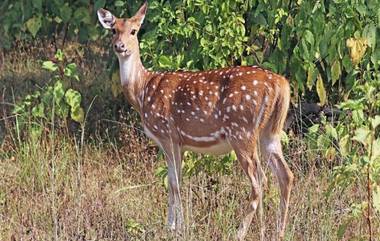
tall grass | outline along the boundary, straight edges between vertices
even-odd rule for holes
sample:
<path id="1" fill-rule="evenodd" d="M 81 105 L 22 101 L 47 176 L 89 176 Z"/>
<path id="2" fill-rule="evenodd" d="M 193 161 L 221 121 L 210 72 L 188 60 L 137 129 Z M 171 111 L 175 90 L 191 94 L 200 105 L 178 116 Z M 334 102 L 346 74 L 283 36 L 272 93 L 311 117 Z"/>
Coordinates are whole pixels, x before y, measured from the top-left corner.
<path id="1" fill-rule="evenodd" d="M 0 208 L 1 222 L 0 228 L 1 240 L 23 240 L 27 239 L 36 240 L 164 240 L 173 238 L 165 228 L 167 199 L 165 189 L 154 175 L 154 170 L 164 163 L 151 161 L 157 157 L 153 154 L 145 154 L 137 153 L 141 147 L 136 147 L 136 152 L 125 152 L 119 149 L 125 148 L 112 143 L 102 144 L 86 144 L 83 148 L 82 156 L 78 156 L 77 143 L 59 134 L 54 145 L 48 139 L 37 142 L 25 142 L 13 152 L 5 154 L 0 164 L 1 175 L 0 190 L 1 204 Z M 233 173 L 228 176 L 217 174 L 211 176 L 201 173 L 184 180 L 182 194 L 185 213 L 186 230 L 183 235 L 183 240 L 233 240 L 237 228 L 249 195 L 249 183 L 236 162 Z M 296 180 L 292 198 L 286 240 L 336 240 L 337 231 L 342 220 L 341 219 L 353 196 L 337 192 L 327 199 L 324 194 L 328 187 L 331 170 L 322 167 L 308 166 L 308 168 L 296 172 Z M 265 189 L 264 206 L 264 220 L 267 240 L 273 240 L 276 234 L 276 219 L 278 215 L 278 192 L 275 184 L 268 184 Z M 252 226 L 248 240 L 257 240 L 259 229 L 256 221 Z M 288 156 L 294 171 L 303 160 L 296 156 Z M 353 232 L 360 231 L 353 227 Z"/>

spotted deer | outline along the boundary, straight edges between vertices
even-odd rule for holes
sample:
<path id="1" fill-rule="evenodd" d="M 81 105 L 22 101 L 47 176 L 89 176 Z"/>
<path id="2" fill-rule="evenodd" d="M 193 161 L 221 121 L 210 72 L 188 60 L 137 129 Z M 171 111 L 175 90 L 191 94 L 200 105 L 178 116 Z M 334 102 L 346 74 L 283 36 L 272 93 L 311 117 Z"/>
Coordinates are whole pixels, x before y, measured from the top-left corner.
<path id="1" fill-rule="evenodd" d="M 183 218 L 180 195 L 181 167 L 183 153 L 186 149 L 194 152 L 220 155 L 234 150 L 241 165 L 248 177 L 251 185 L 251 193 L 248 206 L 237 234 L 238 240 L 243 240 L 247 232 L 262 195 L 262 179 L 263 175 L 258 156 L 258 149 L 278 180 L 281 196 L 280 205 L 279 236 L 283 238 L 287 217 L 290 193 L 292 187 L 293 175 L 283 157 L 280 139 L 280 134 L 286 118 L 289 104 L 290 92 L 288 81 L 283 77 L 267 70 L 256 66 L 234 67 L 198 72 L 182 71 L 161 73 L 146 70 L 141 62 L 137 34 L 143 22 L 147 9 L 146 1 L 133 17 L 127 19 L 117 18 L 110 12 L 104 9 L 99 9 L 97 13 L 99 21 L 104 28 L 112 30 L 113 34 L 112 44 L 119 61 L 121 82 L 125 96 L 134 109 L 139 112 L 145 133 L 156 142 L 165 154 L 168 166 L 169 189 L 168 208 L 168 224 L 170 229 L 177 230 L 183 229 Z"/>

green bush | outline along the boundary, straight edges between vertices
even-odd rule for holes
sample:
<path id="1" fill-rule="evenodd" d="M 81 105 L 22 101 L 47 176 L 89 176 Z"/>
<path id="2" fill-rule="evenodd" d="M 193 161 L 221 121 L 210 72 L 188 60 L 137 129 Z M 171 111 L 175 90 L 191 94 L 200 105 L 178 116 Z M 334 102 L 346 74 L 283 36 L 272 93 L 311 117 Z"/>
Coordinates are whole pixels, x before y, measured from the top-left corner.
<path id="1" fill-rule="evenodd" d="M 59 50 L 55 55 L 56 62 L 50 61 L 44 61 L 42 64 L 42 68 L 52 73 L 53 75 L 50 82 L 31 94 L 28 95 L 21 100 L 15 107 L 13 112 L 17 115 L 16 122 L 18 136 L 25 131 L 28 131 L 31 135 L 31 137 L 39 137 L 44 129 L 50 127 L 54 129 L 55 123 L 62 124 L 67 127 L 67 120 L 69 118 L 79 123 L 83 123 L 84 119 L 84 111 L 81 105 L 82 97 L 80 92 L 69 87 L 72 86 L 72 81 L 79 81 L 76 64 L 72 63 L 66 64 L 63 52 Z"/>
<path id="2" fill-rule="evenodd" d="M 333 179 L 331 180 L 330 187 L 326 194 L 328 198 L 332 192 L 342 191 L 349 192 L 359 189 L 363 190 L 367 195 L 363 196 L 358 199 L 354 199 L 348 213 L 342 216 L 343 221 L 339 229 L 338 234 L 339 239 L 342 239 L 346 230 L 353 221 L 365 218 L 368 220 L 377 216 L 380 212 L 380 99 L 380 81 L 379 74 L 373 71 L 372 65 L 368 64 L 366 68 L 360 69 L 358 67 L 355 71 L 356 80 L 353 87 L 347 97 L 346 101 L 342 102 L 337 106 L 341 111 L 338 122 L 332 122 L 328 121 L 324 117 L 321 124 L 317 124 L 309 128 L 308 138 L 307 139 L 310 143 L 309 148 L 313 150 L 320 150 L 322 158 L 341 160 L 333 167 Z M 366 238 L 366 236 L 359 236 L 356 238 Z"/>
<path id="3" fill-rule="evenodd" d="M 269 0 L 265 1 L 248 0 L 186 1 L 154 1 L 149 1 L 149 10 L 140 36 L 143 59 L 148 66 L 164 69 L 206 69 L 240 64 L 247 65 L 258 64 L 289 77 L 292 84 L 294 96 L 312 93 L 304 96 L 310 100 L 319 100 L 320 104 L 333 103 L 341 100 L 352 88 L 357 77 L 355 68 L 371 65 L 374 71 L 379 68 L 380 52 L 380 38 L 376 38 L 379 31 L 380 13 L 380 2 L 375 0 L 357 1 L 316 1 L 312 0 L 292 1 Z M 35 1 L 15 0 L 5 0 L 0 6 L 1 13 L 0 22 L 2 47 L 10 48 L 13 40 L 24 40 L 47 37 L 56 41 L 66 39 L 83 42 L 93 41 L 107 36 L 102 28 L 97 27 L 95 10 L 104 6 L 119 16 L 131 16 L 142 3 L 141 1 L 119 1 L 97 0 L 92 4 L 87 1 L 57 0 L 39 0 Z M 108 38 L 101 41 L 108 43 Z"/>

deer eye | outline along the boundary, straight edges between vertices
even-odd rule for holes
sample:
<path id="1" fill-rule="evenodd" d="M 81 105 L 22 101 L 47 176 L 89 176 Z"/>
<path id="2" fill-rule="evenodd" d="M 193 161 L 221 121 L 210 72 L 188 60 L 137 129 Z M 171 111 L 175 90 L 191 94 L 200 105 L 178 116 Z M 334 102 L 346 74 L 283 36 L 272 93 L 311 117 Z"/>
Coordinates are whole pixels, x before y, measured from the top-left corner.
<path id="1" fill-rule="evenodd" d="M 131 34 L 131 35 L 135 35 L 137 31 L 134 29 L 132 29 Z"/>
<path id="2" fill-rule="evenodd" d="M 112 32 L 114 36 L 116 33 L 116 31 L 113 27 Z"/>

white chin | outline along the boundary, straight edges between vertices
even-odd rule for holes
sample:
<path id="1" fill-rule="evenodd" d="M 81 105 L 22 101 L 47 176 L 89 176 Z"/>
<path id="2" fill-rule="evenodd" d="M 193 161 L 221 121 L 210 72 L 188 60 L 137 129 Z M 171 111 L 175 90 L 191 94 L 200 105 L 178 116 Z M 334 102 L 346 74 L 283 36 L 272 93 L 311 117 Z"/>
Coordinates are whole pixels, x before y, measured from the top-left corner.
<path id="1" fill-rule="evenodd" d="M 117 51 L 117 55 L 120 57 L 124 57 L 124 58 L 129 56 L 131 54 L 127 51 L 125 52 L 120 52 L 122 53 L 118 52 Z"/>

